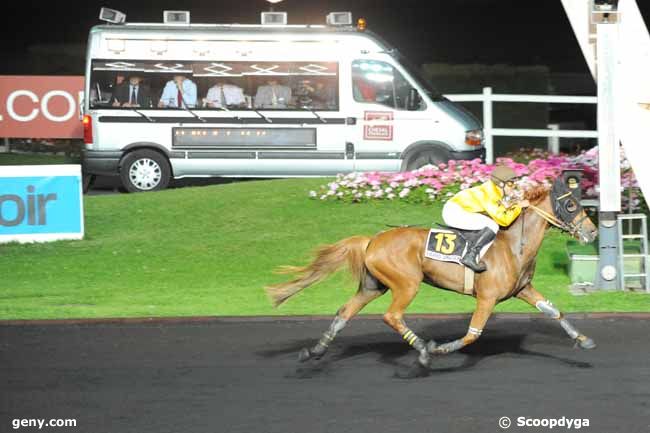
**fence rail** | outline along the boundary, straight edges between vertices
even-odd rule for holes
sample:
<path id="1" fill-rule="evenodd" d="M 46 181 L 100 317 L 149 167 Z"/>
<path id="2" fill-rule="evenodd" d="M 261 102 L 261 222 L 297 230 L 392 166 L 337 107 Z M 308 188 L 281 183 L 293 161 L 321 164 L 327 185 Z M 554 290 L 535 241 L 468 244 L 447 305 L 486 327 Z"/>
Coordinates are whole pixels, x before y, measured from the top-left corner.
<path id="1" fill-rule="evenodd" d="M 486 160 L 489 164 L 494 162 L 494 148 L 493 137 L 497 136 L 520 137 L 545 137 L 555 139 L 549 141 L 549 146 L 556 152 L 559 145 L 558 138 L 562 137 L 581 138 L 598 138 L 598 130 L 559 130 L 556 125 L 549 125 L 549 129 L 493 128 L 493 102 L 542 103 L 597 104 L 597 96 L 572 96 L 508 94 L 492 94 L 492 87 L 485 87 L 482 94 L 454 94 L 444 95 L 449 99 L 456 102 L 483 102 L 483 122 L 485 138 Z"/>

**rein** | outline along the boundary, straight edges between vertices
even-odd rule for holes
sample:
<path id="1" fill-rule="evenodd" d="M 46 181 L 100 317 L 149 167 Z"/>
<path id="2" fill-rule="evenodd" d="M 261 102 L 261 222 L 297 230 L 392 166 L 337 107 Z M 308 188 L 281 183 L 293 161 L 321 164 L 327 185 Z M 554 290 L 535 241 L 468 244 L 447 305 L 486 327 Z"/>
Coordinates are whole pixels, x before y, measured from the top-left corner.
<path id="1" fill-rule="evenodd" d="M 534 205 L 530 204 L 529 208 L 531 208 L 539 215 L 552 225 L 557 227 L 563 230 L 571 231 L 569 227 L 564 223 L 553 215 L 541 209 Z"/>

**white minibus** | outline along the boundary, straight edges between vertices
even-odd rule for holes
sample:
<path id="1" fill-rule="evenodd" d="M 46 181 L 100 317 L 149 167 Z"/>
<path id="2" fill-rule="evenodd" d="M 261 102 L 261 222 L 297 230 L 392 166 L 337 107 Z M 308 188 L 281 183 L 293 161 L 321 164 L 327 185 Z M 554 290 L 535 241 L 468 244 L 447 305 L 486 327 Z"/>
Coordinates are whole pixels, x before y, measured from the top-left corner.
<path id="1" fill-rule="evenodd" d="M 270 22 L 257 25 L 215 24 L 195 24 L 187 22 L 127 23 L 94 26 L 89 34 L 83 114 L 84 138 L 83 166 L 86 175 L 118 175 L 127 191 L 163 190 L 172 178 L 219 176 L 232 177 L 272 177 L 325 176 L 355 171 L 402 171 L 454 159 L 484 158 L 482 125 L 474 116 L 436 91 L 397 51 L 367 29 L 361 19 L 357 26 L 351 25 L 350 14 L 339 13 L 325 25 L 287 25 L 272 16 Z M 175 12 L 164 17 L 189 18 L 189 13 Z"/>

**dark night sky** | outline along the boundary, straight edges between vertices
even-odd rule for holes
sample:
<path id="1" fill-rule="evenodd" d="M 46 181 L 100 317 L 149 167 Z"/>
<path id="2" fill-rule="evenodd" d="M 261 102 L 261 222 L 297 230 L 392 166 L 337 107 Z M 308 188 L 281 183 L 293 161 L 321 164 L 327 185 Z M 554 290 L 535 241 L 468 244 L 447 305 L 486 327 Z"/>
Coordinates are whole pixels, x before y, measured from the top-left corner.
<path id="1" fill-rule="evenodd" d="M 548 65 L 553 72 L 587 72 L 585 63 L 559 0 L 328 0 L 285 0 L 275 9 L 287 11 L 291 24 L 322 23 L 327 12 L 337 10 L 351 10 L 356 18 L 362 16 L 367 18 L 370 28 L 382 36 L 418 64 L 428 62 L 505 64 L 522 65 Z M 90 27 L 98 22 L 97 15 L 101 6 L 108 6 L 127 13 L 127 22 L 161 22 L 163 9 L 191 10 L 192 22 L 217 23 L 259 23 L 259 11 L 268 10 L 268 3 L 262 0 L 172 0 L 144 1 L 124 0 L 48 1 L 20 0 L 5 5 L 0 50 L 3 60 L 0 66 L 0 73 L 46 74 L 55 72 L 48 69 L 47 62 L 37 63 L 40 70 L 24 70 L 23 60 L 35 54 L 27 54 L 30 46 L 55 43 L 84 44 Z M 650 16 L 650 1 L 640 0 L 639 3 L 647 23 Z"/>

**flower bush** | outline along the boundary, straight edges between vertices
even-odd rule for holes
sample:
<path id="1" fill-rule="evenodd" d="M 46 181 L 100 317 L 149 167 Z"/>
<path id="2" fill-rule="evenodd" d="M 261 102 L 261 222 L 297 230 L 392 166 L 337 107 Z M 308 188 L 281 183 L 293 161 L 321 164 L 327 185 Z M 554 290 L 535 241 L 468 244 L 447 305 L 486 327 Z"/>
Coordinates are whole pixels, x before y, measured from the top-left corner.
<path id="1" fill-rule="evenodd" d="M 429 165 L 413 171 L 397 173 L 371 172 L 338 175 L 334 181 L 322 186 L 316 191 L 311 191 L 310 196 L 315 199 L 349 202 L 363 202 L 377 200 L 400 200 L 413 203 L 429 203 L 440 200 L 444 201 L 458 191 L 487 181 L 496 165 L 485 164 L 479 159 L 472 160 L 450 160 L 447 164 Z M 497 164 L 510 166 L 521 178 L 520 183 L 525 187 L 541 184 L 549 185 L 565 169 L 584 169 L 582 185 L 585 197 L 596 197 L 598 181 L 598 148 L 595 147 L 574 157 L 564 154 L 554 155 L 538 150 L 522 150 L 516 154 L 497 159 Z M 648 210 L 629 163 L 621 151 L 621 182 L 627 193 L 623 195 L 623 209 L 628 210 L 631 205 L 632 210 Z"/>

